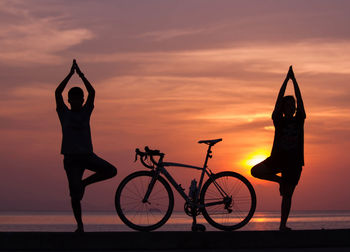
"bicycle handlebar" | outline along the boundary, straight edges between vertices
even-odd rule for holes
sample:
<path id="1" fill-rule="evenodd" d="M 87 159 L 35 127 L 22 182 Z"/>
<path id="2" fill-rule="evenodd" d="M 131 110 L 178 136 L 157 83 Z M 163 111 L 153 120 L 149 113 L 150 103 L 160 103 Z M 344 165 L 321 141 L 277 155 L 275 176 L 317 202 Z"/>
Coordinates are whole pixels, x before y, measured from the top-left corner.
<path id="1" fill-rule="evenodd" d="M 159 150 L 151 150 L 147 145 L 145 148 L 145 152 L 140 151 L 138 148 L 134 151 L 136 152 L 135 158 L 135 162 L 137 161 L 137 157 L 140 156 L 140 160 L 143 165 L 148 168 L 152 169 L 159 164 L 159 160 L 158 163 L 154 158 L 154 156 L 159 156 L 161 161 L 165 154 L 160 152 Z M 151 163 L 152 161 L 152 166 L 146 163 L 145 161 L 146 161 L 149 156 Z"/>

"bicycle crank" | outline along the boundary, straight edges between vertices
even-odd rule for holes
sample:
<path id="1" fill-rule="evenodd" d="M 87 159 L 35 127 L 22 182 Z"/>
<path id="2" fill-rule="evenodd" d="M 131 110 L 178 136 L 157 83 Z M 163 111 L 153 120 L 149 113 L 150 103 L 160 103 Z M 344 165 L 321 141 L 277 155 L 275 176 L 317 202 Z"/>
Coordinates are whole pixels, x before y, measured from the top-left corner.
<path id="1" fill-rule="evenodd" d="M 193 209 L 194 207 L 190 205 L 190 204 L 186 202 L 184 205 L 184 210 L 187 215 L 191 217 L 193 217 L 193 212 L 194 212 L 195 212 L 195 216 L 198 216 L 200 213 L 200 209 L 196 208 L 195 211 L 192 210 L 195 210 Z"/>

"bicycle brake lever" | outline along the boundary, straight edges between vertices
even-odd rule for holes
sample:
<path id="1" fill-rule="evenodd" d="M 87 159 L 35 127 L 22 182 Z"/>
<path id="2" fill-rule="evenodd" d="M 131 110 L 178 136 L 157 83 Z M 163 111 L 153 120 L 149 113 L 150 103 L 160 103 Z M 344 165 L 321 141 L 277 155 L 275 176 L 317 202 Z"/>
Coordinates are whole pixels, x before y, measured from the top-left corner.
<path id="1" fill-rule="evenodd" d="M 135 158 L 134 162 L 138 161 L 137 160 L 138 155 L 141 155 L 139 154 L 140 150 L 137 148 L 135 151 Z"/>

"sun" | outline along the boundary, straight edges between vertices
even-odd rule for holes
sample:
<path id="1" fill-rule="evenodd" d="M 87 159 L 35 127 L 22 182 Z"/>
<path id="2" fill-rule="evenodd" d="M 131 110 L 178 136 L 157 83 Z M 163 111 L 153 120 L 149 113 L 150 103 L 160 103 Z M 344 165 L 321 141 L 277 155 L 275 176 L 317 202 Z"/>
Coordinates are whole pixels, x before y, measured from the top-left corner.
<path id="1" fill-rule="evenodd" d="M 260 154 L 256 154 L 258 155 L 255 155 L 248 160 L 246 160 L 246 165 L 250 166 L 251 167 L 261 162 L 267 158 L 267 155 Z"/>
<path id="2" fill-rule="evenodd" d="M 241 162 L 242 165 L 248 168 L 251 168 L 255 165 L 261 162 L 266 159 L 269 155 L 269 152 L 265 149 L 259 149 L 251 153 L 244 159 Z"/>

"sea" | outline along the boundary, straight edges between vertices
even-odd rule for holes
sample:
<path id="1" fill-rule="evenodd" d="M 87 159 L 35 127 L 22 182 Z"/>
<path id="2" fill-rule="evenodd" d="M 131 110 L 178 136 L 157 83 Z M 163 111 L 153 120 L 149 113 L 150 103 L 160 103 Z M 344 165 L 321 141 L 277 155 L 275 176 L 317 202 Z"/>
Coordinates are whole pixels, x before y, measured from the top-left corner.
<path id="1" fill-rule="evenodd" d="M 70 232 L 75 230 L 75 222 L 71 212 L 0 212 L 0 232 Z M 309 230 L 332 229 L 350 229 L 350 211 L 292 211 L 288 220 L 288 226 L 295 230 Z M 83 212 L 83 218 L 85 226 L 85 231 L 90 232 L 107 232 L 130 231 L 134 231 L 123 224 L 115 212 Z M 265 230 L 277 230 L 279 227 L 280 213 L 276 211 L 266 211 L 264 212 L 255 212 L 254 216 L 247 225 L 238 230 L 242 231 Z M 190 231 L 191 227 L 192 219 L 183 212 L 174 212 L 167 223 L 155 231 Z M 198 221 L 206 226 L 207 231 L 221 231 L 210 226 L 203 217 L 199 216 Z"/>

